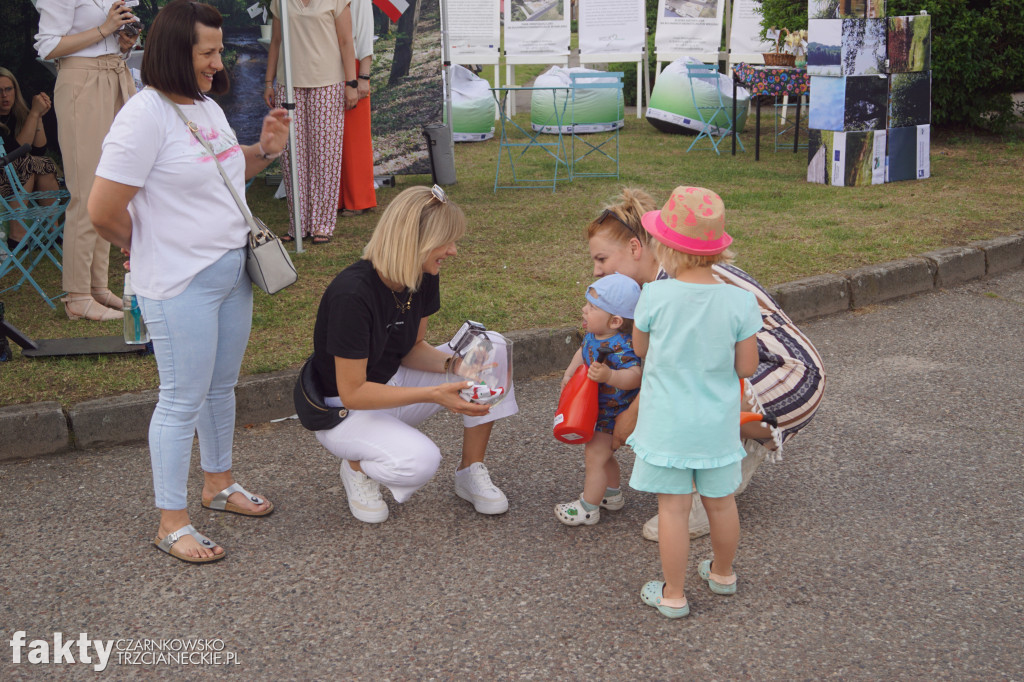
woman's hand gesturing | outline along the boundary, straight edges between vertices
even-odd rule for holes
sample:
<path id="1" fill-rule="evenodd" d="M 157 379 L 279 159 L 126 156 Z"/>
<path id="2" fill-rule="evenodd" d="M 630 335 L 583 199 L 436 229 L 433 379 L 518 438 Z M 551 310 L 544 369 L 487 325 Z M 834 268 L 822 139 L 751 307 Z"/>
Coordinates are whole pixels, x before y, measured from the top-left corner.
<path id="1" fill-rule="evenodd" d="M 274 155 L 283 150 L 288 141 L 288 135 L 291 118 L 286 110 L 282 108 L 274 108 L 264 118 L 259 143 L 264 151 L 268 154 Z"/>

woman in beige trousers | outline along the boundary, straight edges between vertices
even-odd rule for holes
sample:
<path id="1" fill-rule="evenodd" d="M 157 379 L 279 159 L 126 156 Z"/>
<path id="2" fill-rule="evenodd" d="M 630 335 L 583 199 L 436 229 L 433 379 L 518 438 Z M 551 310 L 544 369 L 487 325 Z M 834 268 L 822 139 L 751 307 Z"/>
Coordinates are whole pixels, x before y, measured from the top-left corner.
<path id="1" fill-rule="evenodd" d="M 68 295 L 63 300 L 68 318 L 103 321 L 121 318 L 121 298 L 109 290 L 108 279 L 110 244 L 98 235 L 88 216 L 87 203 L 101 151 L 102 142 L 116 113 L 136 89 L 125 60 L 137 37 L 128 35 L 120 28 L 136 19 L 122 0 L 93 0 L 84 3 L 73 0 L 37 0 L 40 22 L 34 47 L 41 58 L 56 60 L 58 72 L 54 98 L 65 177 L 71 197 L 65 220 L 63 239 L 63 287 Z"/>

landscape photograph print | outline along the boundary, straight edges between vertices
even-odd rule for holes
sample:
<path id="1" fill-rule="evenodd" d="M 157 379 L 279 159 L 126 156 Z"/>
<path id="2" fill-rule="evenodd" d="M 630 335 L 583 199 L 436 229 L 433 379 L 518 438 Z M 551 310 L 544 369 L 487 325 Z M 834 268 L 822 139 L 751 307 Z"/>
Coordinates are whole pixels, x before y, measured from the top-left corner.
<path id="1" fill-rule="evenodd" d="M 863 131 L 885 129 L 886 123 L 888 89 L 888 79 L 884 76 L 851 76 L 846 78 L 843 129 L 847 131 Z"/>
<path id="2" fill-rule="evenodd" d="M 807 73 L 812 76 L 842 76 L 842 53 L 843 21 L 834 19 L 813 19 L 809 21 L 807 56 Z"/>
<path id="3" fill-rule="evenodd" d="M 917 154 L 916 149 L 917 129 L 913 127 L 890 129 L 887 134 L 887 180 L 891 182 L 915 179 L 917 167 Z"/>
<path id="4" fill-rule="evenodd" d="M 887 57 L 886 46 L 886 21 L 882 19 L 843 19 L 842 24 L 842 74 L 853 76 L 886 73 L 885 61 Z"/>
<path id="5" fill-rule="evenodd" d="M 807 178 L 808 182 L 827 185 L 831 184 L 831 167 L 834 132 L 826 130 L 820 130 L 811 128 L 809 132 L 808 153 L 808 167 Z"/>
<path id="6" fill-rule="evenodd" d="M 808 18 L 812 20 L 817 19 L 863 18 L 880 18 L 885 16 L 885 0 L 808 0 Z"/>
<path id="7" fill-rule="evenodd" d="M 832 77 L 812 76 L 810 90 L 812 94 L 809 103 L 808 126 L 813 129 L 837 131 L 844 130 L 846 98 L 846 77 Z"/>
<path id="8" fill-rule="evenodd" d="M 845 143 L 843 184 L 848 187 L 872 185 L 872 166 L 875 155 L 874 150 L 875 134 L 868 132 L 852 132 L 845 134 Z"/>
<path id="9" fill-rule="evenodd" d="M 536 21 L 561 21 L 564 17 L 563 0 L 511 0 L 511 21 L 515 22 Z"/>
<path id="10" fill-rule="evenodd" d="M 931 124 L 931 72 L 893 73 L 890 78 L 889 105 L 889 127 L 894 128 Z"/>
<path id="11" fill-rule="evenodd" d="M 664 7 L 663 16 L 667 18 L 713 18 L 717 17 L 718 9 L 718 0 L 664 0 Z"/>
<path id="12" fill-rule="evenodd" d="M 888 19 L 888 41 L 887 50 L 890 73 L 928 71 L 930 67 L 931 37 L 931 17 L 927 15 L 892 17 Z"/>

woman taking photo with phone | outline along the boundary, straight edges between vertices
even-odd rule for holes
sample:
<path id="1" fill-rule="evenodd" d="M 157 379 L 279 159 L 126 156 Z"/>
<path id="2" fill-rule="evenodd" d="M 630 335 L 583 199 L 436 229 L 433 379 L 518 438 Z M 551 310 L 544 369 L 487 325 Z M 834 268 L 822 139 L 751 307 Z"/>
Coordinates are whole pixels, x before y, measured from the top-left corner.
<path id="1" fill-rule="evenodd" d="M 118 111 L 135 92 L 135 85 L 125 61 L 139 36 L 120 29 L 137 21 L 124 0 L 38 0 L 36 7 L 40 14 L 39 31 L 36 36 L 35 49 L 42 59 L 55 60 L 58 72 L 54 93 L 54 103 L 65 179 L 71 196 L 65 219 L 63 238 L 63 289 L 69 293 L 63 301 L 69 319 L 103 321 L 121 319 L 121 297 L 112 293 L 108 286 L 110 244 L 98 234 L 89 218 L 87 204 L 101 150 L 101 143 Z"/>

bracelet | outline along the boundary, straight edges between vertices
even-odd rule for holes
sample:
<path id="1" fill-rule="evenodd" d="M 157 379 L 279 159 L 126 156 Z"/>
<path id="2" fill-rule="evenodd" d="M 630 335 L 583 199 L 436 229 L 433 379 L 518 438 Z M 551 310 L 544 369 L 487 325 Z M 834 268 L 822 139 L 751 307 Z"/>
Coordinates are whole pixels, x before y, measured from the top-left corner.
<path id="1" fill-rule="evenodd" d="M 99 26 L 97 26 L 96 29 L 101 36 L 101 39 L 105 40 L 106 37 L 102 32 Z"/>
<path id="2" fill-rule="evenodd" d="M 370 81 L 370 75 L 363 75 L 361 74 L 357 76 L 358 79 Z"/>
<path id="3" fill-rule="evenodd" d="M 455 357 L 454 355 L 447 357 L 444 363 L 444 372 L 447 373 Z"/>
<path id="4" fill-rule="evenodd" d="M 284 153 L 283 149 L 276 153 L 272 154 L 268 154 L 263 148 L 261 142 L 257 142 L 258 152 L 259 157 L 265 160 L 273 160 L 278 158 Z"/>

